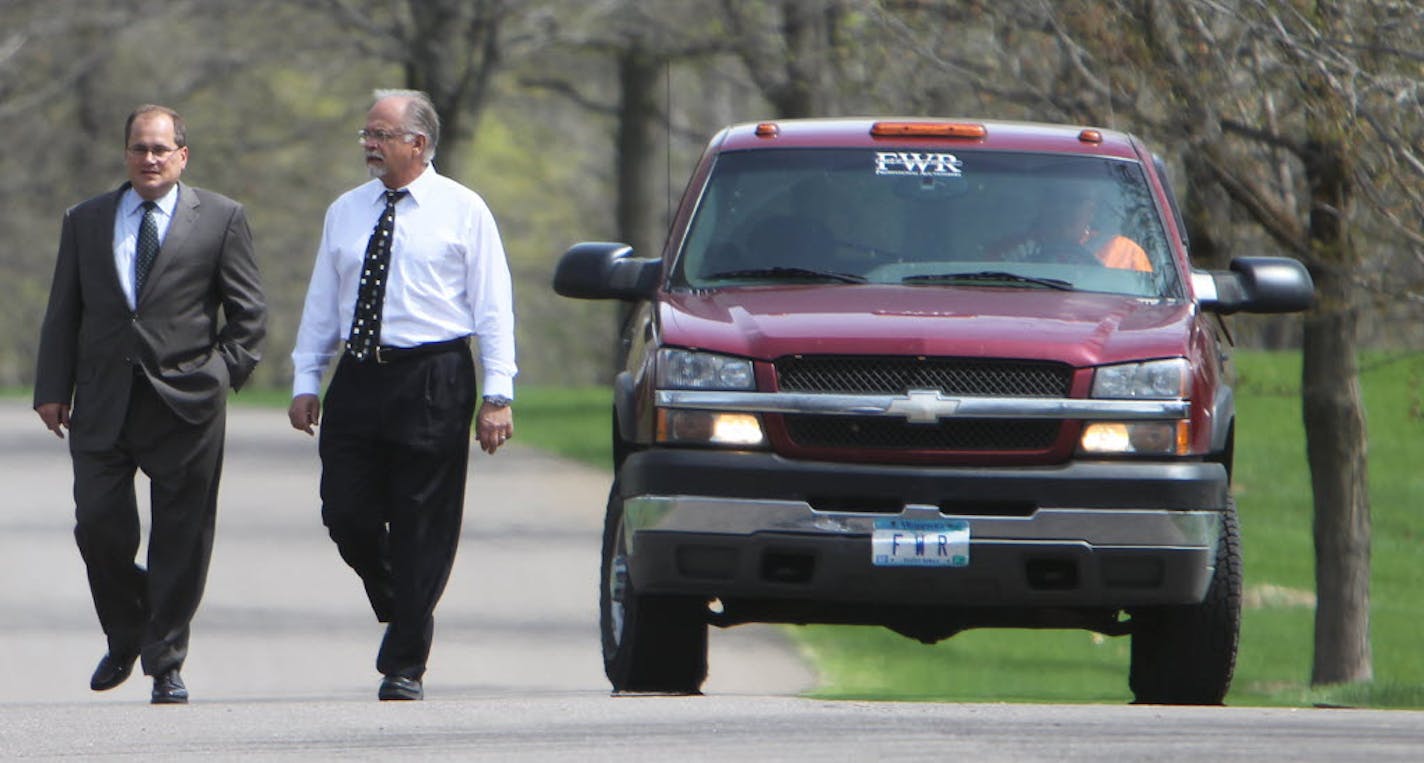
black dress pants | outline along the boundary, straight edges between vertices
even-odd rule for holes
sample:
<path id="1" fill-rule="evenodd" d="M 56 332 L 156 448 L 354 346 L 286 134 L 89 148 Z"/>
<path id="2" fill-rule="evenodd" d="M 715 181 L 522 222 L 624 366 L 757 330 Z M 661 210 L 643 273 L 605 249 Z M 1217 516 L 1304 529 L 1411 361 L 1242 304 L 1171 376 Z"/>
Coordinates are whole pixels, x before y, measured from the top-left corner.
<path id="1" fill-rule="evenodd" d="M 119 658 L 140 654 L 144 673 L 153 676 L 182 666 L 187 654 L 190 622 L 202 597 L 212 548 L 225 432 L 225 410 L 220 407 L 214 418 L 194 426 L 175 416 L 142 375 L 135 376 L 124 426 L 116 443 L 106 450 L 81 450 L 71 447 L 76 508 L 75 538 L 85 566 L 98 618 L 108 640 L 109 653 Z M 151 515 L 146 567 L 136 564 L 141 528 L 134 481 L 139 469 L 150 479 Z"/>
<path id="2" fill-rule="evenodd" d="M 343 354 L 327 392 L 320 431 L 322 519 L 345 562 L 360 576 L 377 619 L 388 624 L 375 666 L 384 675 L 399 675 L 419 679 L 424 674 L 433 636 L 433 612 L 448 580 L 460 534 L 476 385 L 473 358 L 468 345 L 456 343 L 446 351 L 405 357 L 390 363 L 359 362 Z"/>

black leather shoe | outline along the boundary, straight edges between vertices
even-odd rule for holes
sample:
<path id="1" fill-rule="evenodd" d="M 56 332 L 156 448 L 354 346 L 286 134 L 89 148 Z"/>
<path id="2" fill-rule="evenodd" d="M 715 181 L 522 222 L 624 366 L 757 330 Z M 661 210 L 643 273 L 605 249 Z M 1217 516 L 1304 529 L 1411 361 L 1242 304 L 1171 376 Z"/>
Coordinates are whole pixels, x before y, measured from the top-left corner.
<path id="1" fill-rule="evenodd" d="M 178 669 L 174 668 L 154 677 L 151 704 L 186 704 L 189 699 L 189 694 L 182 680 Z"/>
<path id="2" fill-rule="evenodd" d="M 103 691 L 111 689 L 123 683 L 129 676 L 137 659 L 137 654 L 116 656 L 107 652 L 99 662 L 91 677 L 90 688 L 95 691 Z"/>
<path id="3" fill-rule="evenodd" d="M 398 675 L 389 675 L 383 679 L 378 692 L 379 699 L 384 701 L 391 700 L 423 700 L 423 689 L 421 680 Z"/>

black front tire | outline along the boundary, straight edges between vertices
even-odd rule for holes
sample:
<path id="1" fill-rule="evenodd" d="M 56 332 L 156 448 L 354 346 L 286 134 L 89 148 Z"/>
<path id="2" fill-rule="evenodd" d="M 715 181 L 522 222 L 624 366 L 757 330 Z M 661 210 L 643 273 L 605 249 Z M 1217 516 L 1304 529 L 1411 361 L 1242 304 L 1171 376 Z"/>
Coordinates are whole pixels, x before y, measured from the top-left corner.
<path id="1" fill-rule="evenodd" d="M 1242 593 L 1242 566 L 1239 532 L 1235 506 L 1233 501 L 1224 512 L 1215 569 L 1204 600 L 1196 605 L 1143 608 L 1132 612 L 1131 663 L 1129 684 L 1137 704 L 1218 705 L 1223 703 L 1233 676 L 1238 646 Z"/>
<path id="2" fill-rule="evenodd" d="M 600 590 L 600 625 L 605 672 L 615 691 L 698 694 L 707 672 L 708 620 L 706 601 L 693 597 L 643 595 L 636 592 L 628 575 L 622 501 L 616 481 L 610 492 L 605 519 Z"/>

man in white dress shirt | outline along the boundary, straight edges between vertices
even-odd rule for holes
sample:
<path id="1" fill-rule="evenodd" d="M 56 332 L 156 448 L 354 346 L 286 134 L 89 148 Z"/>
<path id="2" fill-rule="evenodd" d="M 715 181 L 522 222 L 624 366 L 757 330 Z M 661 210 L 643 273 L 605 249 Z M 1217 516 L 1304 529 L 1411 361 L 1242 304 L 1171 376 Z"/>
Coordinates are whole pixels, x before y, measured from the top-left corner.
<path id="1" fill-rule="evenodd" d="M 377 696 L 383 700 L 420 700 L 433 631 L 433 612 L 448 579 L 460 533 L 472 416 L 481 449 L 492 455 L 513 434 L 514 324 L 510 273 L 495 221 L 479 194 L 437 173 L 432 163 L 439 137 L 439 118 L 428 96 L 415 90 L 380 90 L 359 135 L 372 180 L 343 194 L 329 207 L 292 357 L 295 371 L 289 418 L 292 427 L 309 434 L 320 424 L 322 518 L 343 559 L 359 574 L 378 621 L 388 624 L 375 665 L 383 676 Z M 475 368 L 469 342 L 473 336 L 480 352 L 483 398 L 477 414 Z M 336 368 L 322 404 L 318 395 L 325 368 L 338 356 Z"/>

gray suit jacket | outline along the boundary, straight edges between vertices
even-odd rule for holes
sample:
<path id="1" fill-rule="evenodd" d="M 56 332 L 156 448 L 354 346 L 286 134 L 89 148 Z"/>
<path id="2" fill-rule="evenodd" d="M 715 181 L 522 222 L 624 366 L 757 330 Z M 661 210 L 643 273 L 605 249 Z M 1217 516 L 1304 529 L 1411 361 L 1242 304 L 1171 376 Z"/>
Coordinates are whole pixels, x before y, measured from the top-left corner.
<path id="1" fill-rule="evenodd" d="M 128 307 L 115 267 L 112 238 L 117 204 L 128 185 L 73 206 L 65 215 L 49 302 L 40 335 L 34 403 L 71 403 L 71 448 L 100 449 L 114 445 L 124 421 L 136 365 L 148 377 L 157 393 L 180 418 L 194 425 L 208 420 L 224 407 L 228 388 L 239 389 L 257 363 L 266 330 L 266 309 L 248 225 L 241 205 L 223 196 L 182 184 L 170 226 L 135 309 Z"/>

